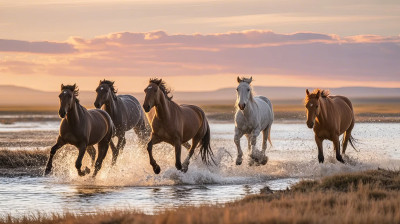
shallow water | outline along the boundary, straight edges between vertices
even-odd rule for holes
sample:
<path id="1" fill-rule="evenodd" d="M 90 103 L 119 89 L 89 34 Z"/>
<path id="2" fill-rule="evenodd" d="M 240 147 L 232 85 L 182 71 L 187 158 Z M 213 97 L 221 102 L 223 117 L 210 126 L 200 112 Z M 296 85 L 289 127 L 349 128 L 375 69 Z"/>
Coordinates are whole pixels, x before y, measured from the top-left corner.
<path id="1" fill-rule="evenodd" d="M 24 214 L 71 212 L 80 214 L 94 212 L 100 210 L 127 209 L 135 209 L 148 213 L 188 204 L 195 205 L 226 202 L 236 200 L 250 194 L 259 193 L 261 189 L 268 187 L 274 190 L 284 189 L 304 178 L 317 178 L 337 173 L 352 172 L 380 167 L 394 169 L 400 169 L 400 152 L 398 134 L 400 130 L 400 123 L 361 123 L 356 125 L 353 131 L 354 137 L 359 140 L 358 153 L 350 147 L 347 150 L 345 159 L 347 164 L 338 163 L 335 159 L 331 142 L 324 141 L 325 164 L 318 164 L 317 151 L 313 138 L 313 132 L 302 123 L 285 123 L 273 124 L 271 135 L 273 146 L 268 148 L 267 153 L 269 160 L 266 166 L 248 166 L 247 140 L 243 136 L 241 145 L 244 150 L 244 160 L 241 166 L 234 165 L 237 153 L 233 140 L 234 125 L 225 123 L 211 123 L 212 146 L 218 166 L 207 167 L 201 161 L 200 156 L 194 156 L 186 174 L 176 170 L 174 166 L 174 152 L 171 146 L 164 144 L 155 145 L 154 156 L 162 170 L 160 175 L 154 175 L 151 167 L 148 162 L 148 156 L 144 147 L 136 145 L 136 137 L 131 130 L 127 135 L 127 144 L 115 167 L 110 167 L 111 158 L 108 154 L 101 170 L 96 178 L 78 176 L 74 167 L 77 151 L 69 147 L 60 150 L 55 157 L 53 174 L 48 177 L 36 177 L 0 178 L 0 217 L 9 214 L 17 217 Z M 9 130 L 0 125 L 0 131 L 14 131 L 17 137 L 19 132 L 30 131 L 54 131 L 54 140 L 57 134 L 58 122 L 28 122 L 9 126 Z M 82 164 L 90 166 L 90 162 L 86 155 Z M 187 152 L 182 152 L 183 161 Z M 261 135 L 257 146 L 261 146 Z"/>

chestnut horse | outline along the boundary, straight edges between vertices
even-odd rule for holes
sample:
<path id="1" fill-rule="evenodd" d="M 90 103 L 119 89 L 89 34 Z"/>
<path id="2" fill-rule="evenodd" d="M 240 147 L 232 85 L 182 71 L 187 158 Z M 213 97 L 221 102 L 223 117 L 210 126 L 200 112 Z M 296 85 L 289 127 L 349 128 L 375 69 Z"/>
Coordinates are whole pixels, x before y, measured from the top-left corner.
<path id="1" fill-rule="evenodd" d="M 133 129 L 138 137 L 139 143 L 146 144 L 151 131 L 144 112 L 138 100 L 134 97 L 130 95 L 116 95 L 117 91 L 114 87 L 114 82 L 105 80 L 99 82 L 99 86 L 96 89 L 97 96 L 94 105 L 97 109 L 102 107 L 110 116 L 116 128 L 116 137 L 119 139 L 116 147 L 111 140 L 111 147 L 113 154 L 113 165 L 114 165 L 120 151 L 122 151 L 126 143 L 125 133 L 131 129 Z"/>
<path id="2" fill-rule="evenodd" d="M 328 91 L 324 90 L 316 89 L 311 93 L 306 89 L 305 105 L 307 112 L 307 125 L 309 128 L 313 128 L 315 135 L 315 139 L 318 149 L 318 159 L 320 163 L 324 162 L 323 148 L 322 141 L 327 139 L 333 142 L 335 153 L 336 151 L 336 159 L 344 164 L 344 161 L 340 153 L 340 145 L 339 136 L 344 134 L 344 138 L 342 148 L 342 154 L 345 154 L 346 149 L 349 142 L 353 148 L 355 148 L 353 142 L 354 140 L 351 134 L 355 122 L 353 109 L 351 101 L 347 97 L 341 96 L 331 96 Z"/>
<path id="3" fill-rule="evenodd" d="M 196 147 L 200 142 L 200 151 L 201 157 L 204 163 L 209 164 L 210 158 L 213 162 L 213 154 L 210 145 L 210 128 L 204 112 L 199 107 L 192 105 L 179 105 L 172 101 L 172 97 L 167 96 L 171 92 L 165 86 L 165 82 L 161 79 L 150 79 L 149 84 L 145 89 L 145 99 L 143 105 L 144 111 L 149 112 L 154 106 L 156 110 L 155 115 L 151 122 L 152 130 L 151 139 L 148 143 L 147 149 L 149 154 L 150 162 L 155 173 L 159 174 L 161 170 L 152 155 L 152 149 L 153 145 L 163 142 L 167 142 L 175 147 L 175 156 L 176 161 L 175 165 L 178 170 L 187 171 L 191 156 L 192 156 Z M 190 140 L 192 138 L 192 143 L 188 155 L 183 164 L 181 162 L 181 145 Z"/>
<path id="4" fill-rule="evenodd" d="M 75 164 L 77 170 L 79 175 L 83 176 L 91 172 L 87 166 L 84 171 L 81 172 L 82 160 L 87 149 L 93 164 L 96 152 L 93 146 L 94 144 L 98 144 L 98 156 L 95 165 L 94 177 L 100 169 L 103 161 L 107 153 L 111 139 L 115 133 L 115 127 L 109 115 L 105 111 L 97 109 L 89 110 L 81 106 L 77 97 L 79 93 L 75 84 L 73 85 L 61 85 L 61 92 L 59 96 L 60 102 L 59 115 L 62 119 L 60 126 L 59 135 L 56 144 L 51 148 L 50 155 L 45 171 L 45 175 L 50 174 L 52 167 L 52 161 L 56 151 L 66 144 L 70 144 L 76 146 L 79 150 L 79 154 Z"/>

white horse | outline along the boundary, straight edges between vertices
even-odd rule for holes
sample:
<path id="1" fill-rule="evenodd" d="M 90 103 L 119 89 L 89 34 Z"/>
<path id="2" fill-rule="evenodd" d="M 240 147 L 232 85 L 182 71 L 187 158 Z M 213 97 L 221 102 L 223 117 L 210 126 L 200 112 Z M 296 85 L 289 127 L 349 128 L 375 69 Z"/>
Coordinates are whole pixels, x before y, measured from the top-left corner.
<path id="1" fill-rule="evenodd" d="M 240 138 L 244 135 L 246 135 L 248 142 L 248 149 L 252 151 L 250 155 L 251 159 L 249 164 L 252 165 L 254 161 L 263 165 L 267 164 L 268 158 L 265 154 L 268 139 L 271 145 L 272 145 L 270 138 L 270 131 L 274 118 L 271 101 L 269 99 L 263 96 L 258 96 L 254 97 L 251 85 L 252 78 L 242 78 L 236 77 L 239 84 L 237 88 L 237 95 L 235 121 L 235 132 L 234 141 L 237 147 L 238 153 L 236 163 L 236 165 L 241 165 L 243 153 L 240 144 Z M 257 138 L 262 130 L 263 134 L 262 151 L 257 150 L 256 143 Z"/>

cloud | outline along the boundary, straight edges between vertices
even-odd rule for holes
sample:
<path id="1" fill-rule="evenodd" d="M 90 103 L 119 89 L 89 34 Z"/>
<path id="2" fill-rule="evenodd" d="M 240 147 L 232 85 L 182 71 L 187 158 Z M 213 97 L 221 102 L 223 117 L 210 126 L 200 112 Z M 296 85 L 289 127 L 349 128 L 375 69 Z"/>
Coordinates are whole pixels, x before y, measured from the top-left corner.
<path id="1" fill-rule="evenodd" d="M 126 32 L 114 33 L 89 39 L 72 37 L 63 43 L 7 41 L 14 47 L 4 46 L 0 43 L 0 51 L 9 51 L 48 54 L 48 58 L 37 60 L 28 57 L 20 59 L 26 62 L 38 63 L 43 73 L 58 76 L 99 76 L 107 75 L 124 76 L 183 75 L 187 76 L 221 74 L 271 74 L 285 76 L 295 76 L 313 79 L 327 79 L 349 81 L 400 81 L 400 36 L 390 36 L 364 35 L 341 37 L 337 35 L 301 32 L 288 34 L 281 34 L 263 30 L 247 30 L 249 31 L 208 34 L 194 34 L 190 35 L 180 34 L 169 34 L 163 31 L 145 32 L 140 33 Z M 54 57 L 60 53 L 69 54 L 68 57 Z"/>
<path id="2" fill-rule="evenodd" d="M 0 39 L 0 52 L 22 52 L 31 53 L 54 54 L 59 54 L 72 53 L 76 51 L 73 46 L 73 45 L 66 43 L 61 43 L 44 41 L 38 42 L 33 42 L 17 40 L 12 40 Z"/>

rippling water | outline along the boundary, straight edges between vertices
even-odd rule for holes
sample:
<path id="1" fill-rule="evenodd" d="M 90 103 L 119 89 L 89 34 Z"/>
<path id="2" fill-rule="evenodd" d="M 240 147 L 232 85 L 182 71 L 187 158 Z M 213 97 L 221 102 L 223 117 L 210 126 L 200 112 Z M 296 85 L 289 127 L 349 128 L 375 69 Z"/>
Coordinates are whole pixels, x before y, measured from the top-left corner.
<path id="1" fill-rule="evenodd" d="M 352 135 L 359 140 L 358 148 L 360 153 L 348 147 L 346 159 L 347 164 L 338 163 L 334 157 L 332 144 L 328 141 L 324 141 L 325 164 L 318 164 L 317 151 L 313 138 L 313 132 L 302 123 L 278 123 L 273 125 L 271 135 L 273 146 L 268 148 L 267 153 L 269 160 L 266 166 L 248 166 L 247 140 L 242 137 L 242 146 L 244 150 L 244 163 L 240 166 L 234 165 L 237 153 L 233 140 L 234 124 L 212 123 L 212 146 L 218 165 L 208 167 L 201 163 L 200 155 L 194 157 L 185 175 L 174 168 L 174 151 L 171 145 L 161 144 L 154 146 L 154 156 L 162 170 L 160 175 L 155 175 L 149 165 L 147 152 L 144 147 L 136 145 L 136 138 L 132 131 L 127 134 L 127 145 L 114 167 L 110 167 L 112 156 L 108 155 L 96 179 L 78 176 L 74 167 L 77 151 L 67 147 L 59 150 L 54 161 L 54 173 L 48 177 L 36 177 L 0 178 L 0 216 L 8 214 L 15 216 L 39 212 L 50 213 L 59 212 L 89 213 L 101 210 L 126 209 L 136 209 L 149 213 L 188 204 L 196 205 L 214 203 L 223 203 L 242 198 L 246 195 L 257 193 L 266 186 L 274 190 L 284 189 L 304 178 L 317 178 L 336 173 L 351 172 L 380 167 L 394 169 L 400 169 L 400 141 L 397 137 L 400 132 L 400 123 L 357 123 Z M 16 133 L 27 131 L 54 131 L 54 140 L 57 134 L 58 122 L 25 122 L 0 126 L 0 132 L 12 131 Z M 90 167 L 90 162 L 86 155 L 83 164 Z M 187 156 L 184 151 L 181 158 Z M 258 145 L 261 145 L 259 137 Z"/>

